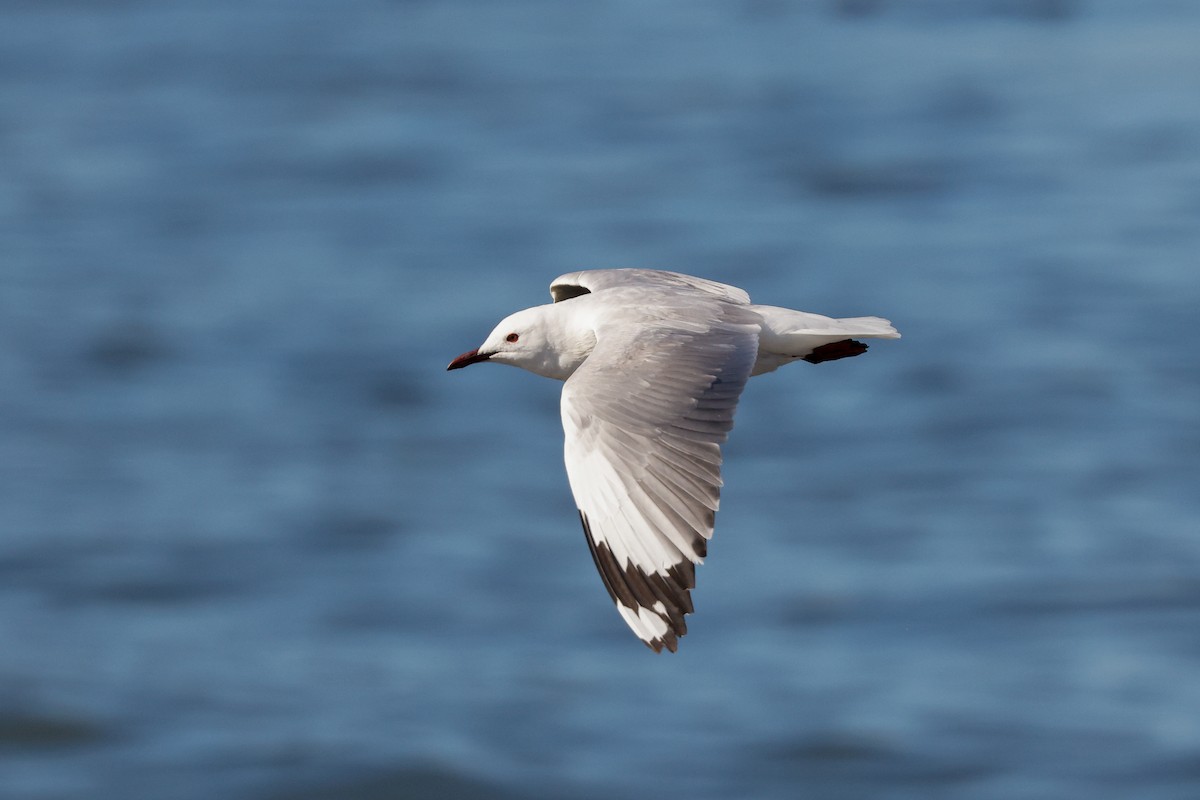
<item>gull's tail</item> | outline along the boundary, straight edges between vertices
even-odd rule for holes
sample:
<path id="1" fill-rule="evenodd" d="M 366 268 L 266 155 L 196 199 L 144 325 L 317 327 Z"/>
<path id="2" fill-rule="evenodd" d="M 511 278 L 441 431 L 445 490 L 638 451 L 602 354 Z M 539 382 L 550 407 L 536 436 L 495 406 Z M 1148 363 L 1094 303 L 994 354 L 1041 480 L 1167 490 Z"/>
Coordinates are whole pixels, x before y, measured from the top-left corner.
<path id="1" fill-rule="evenodd" d="M 762 319 L 758 356 L 752 375 L 763 374 L 800 358 L 810 363 L 819 363 L 862 354 L 868 347 L 855 339 L 864 338 L 900 339 L 900 334 L 887 319 L 876 317 L 832 318 L 817 314 L 770 306 L 751 305 Z"/>

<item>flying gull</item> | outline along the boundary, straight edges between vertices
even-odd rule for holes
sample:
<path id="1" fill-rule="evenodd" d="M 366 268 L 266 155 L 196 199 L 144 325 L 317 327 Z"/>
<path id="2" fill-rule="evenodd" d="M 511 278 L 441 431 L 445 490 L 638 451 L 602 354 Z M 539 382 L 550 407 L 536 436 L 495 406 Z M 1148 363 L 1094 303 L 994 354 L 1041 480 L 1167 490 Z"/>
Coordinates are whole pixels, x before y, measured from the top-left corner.
<path id="1" fill-rule="evenodd" d="M 719 502 L 721 446 L 732 427 L 735 408 L 747 379 L 798 360 L 814 364 L 860 355 L 868 349 L 859 338 L 900 338 L 890 321 L 877 317 L 836 318 L 755 303 L 739 288 L 679 273 L 642 269 L 606 269 L 575 272 L 558 277 L 549 287 L 554 302 L 516 312 L 499 323 L 479 348 L 459 355 L 448 365 L 448 371 L 487 361 L 514 365 L 539 375 L 564 381 L 561 402 L 567 475 L 595 564 L 622 618 L 649 648 L 676 651 L 679 637 L 687 633 L 684 615 L 693 612 L 690 591 L 695 585 L 695 564 L 703 562 Z"/>

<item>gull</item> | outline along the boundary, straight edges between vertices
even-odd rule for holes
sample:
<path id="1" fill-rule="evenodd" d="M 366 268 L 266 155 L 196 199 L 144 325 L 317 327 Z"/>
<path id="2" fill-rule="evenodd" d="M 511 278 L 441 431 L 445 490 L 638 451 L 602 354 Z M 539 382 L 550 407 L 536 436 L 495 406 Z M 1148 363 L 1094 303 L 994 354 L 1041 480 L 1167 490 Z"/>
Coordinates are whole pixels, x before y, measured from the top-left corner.
<path id="1" fill-rule="evenodd" d="M 509 364 L 564 383 L 560 402 L 567 476 L 594 562 L 619 614 L 642 642 L 656 652 L 676 650 L 693 607 L 690 592 L 695 586 L 695 565 L 703 562 L 719 505 L 721 449 L 732 427 L 736 405 L 748 379 L 799 360 L 814 364 L 860 355 L 868 349 L 860 338 L 897 339 L 900 335 L 888 320 L 877 317 L 834 318 L 778 307 L 753 304 L 743 289 L 688 275 L 650 269 L 602 269 L 573 272 L 559 277 L 549 286 L 553 302 L 516 312 L 501 321 L 478 348 L 459 355 L 446 368 L 451 371 L 482 362 Z"/>

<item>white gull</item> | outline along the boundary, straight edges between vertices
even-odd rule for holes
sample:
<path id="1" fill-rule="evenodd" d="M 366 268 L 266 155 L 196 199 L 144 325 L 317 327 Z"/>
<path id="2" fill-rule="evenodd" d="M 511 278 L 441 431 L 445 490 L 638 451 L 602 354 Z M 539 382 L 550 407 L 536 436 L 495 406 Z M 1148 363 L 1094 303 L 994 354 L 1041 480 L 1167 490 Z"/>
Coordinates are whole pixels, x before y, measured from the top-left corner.
<path id="1" fill-rule="evenodd" d="M 567 474 L 596 566 L 621 616 L 642 641 L 657 652 L 677 649 L 677 638 L 687 633 L 684 615 L 693 612 L 694 565 L 703 562 L 719 502 L 721 447 L 731 429 L 736 405 L 747 379 L 800 359 L 815 364 L 861 354 L 868 349 L 858 338 L 900 338 L 888 320 L 876 317 L 835 318 L 777 307 L 752 304 L 745 290 L 674 272 L 640 269 L 574 271 L 551 283 L 552 303 L 516 312 L 500 322 L 479 348 L 458 356 L 448 366 L 449 371 L 485 361 L 509 364 L 565 382 L 561 399 Z"/>

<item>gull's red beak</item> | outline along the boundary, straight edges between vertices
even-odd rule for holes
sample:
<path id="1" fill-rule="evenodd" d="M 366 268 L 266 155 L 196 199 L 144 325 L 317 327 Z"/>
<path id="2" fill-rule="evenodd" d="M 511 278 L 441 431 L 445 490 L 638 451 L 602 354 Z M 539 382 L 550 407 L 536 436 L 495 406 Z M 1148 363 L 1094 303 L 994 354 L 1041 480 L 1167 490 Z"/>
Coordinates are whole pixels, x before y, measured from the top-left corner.
<path id="1" fill-rule="evenodd" d="M 470 365 L 488 360 L 491 354 L 481 354 L 476 350 L 471 350 L 460 355 L 454 359 L 450 363 L 447 368 L 448 371 L 462 368 Z"/>

